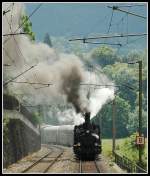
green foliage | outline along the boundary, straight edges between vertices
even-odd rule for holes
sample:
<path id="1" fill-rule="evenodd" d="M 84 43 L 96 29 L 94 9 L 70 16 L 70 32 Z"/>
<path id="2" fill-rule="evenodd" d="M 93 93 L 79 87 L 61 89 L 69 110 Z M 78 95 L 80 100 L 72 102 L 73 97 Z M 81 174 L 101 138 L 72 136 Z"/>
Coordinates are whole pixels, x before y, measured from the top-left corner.
<path id="1" fill-rule="evenodd" d="M 116 117 L 115 115 L 116 121 L 116 137 L 124 137 L 128 135 L 128 131 L 127 127 L 129 116 L 130 108 L 130 104 L 126 101 L 120 97 L 118 96 L 117 95 L 115 99 L 116 105 Z M 107 138 L 111 138 L 112 136 L 112 108 L 113 108 L 111 104 L 107 104 L 103 106 L 103 107 L 97 115 L 97 116 L 92 120 L 98 124 L 99 123 L 101 123 L 101 127 L 102 137 Z"/>
<path id="2" fill-rule="evenodd" d="M 138 90 L 139 84 L 138 86 L 139 80 L 139 73 L 138 64 L 130 65 L 126 62 L 141 60 L 143 61 L 142 82 L 143 86 L 142 85 L 143 90 L 142 99 L 143 108 L 142 113 L 142 123 L 143 129 L 142 129 L 145 136 L 146 136 L 147 130 L 147 112 L 146 114 L 147 108 L 147 59 L 146 50 L 142 52 L 140 52 L 134 51 L 129 53 L 128 55 L 123 57 L 122 59 L 125 63 L 116 62 L 115 64 L 111 65 L 106 65 L 103 69 L 104 73 L 112 80 L 114 80 L 117 85 L 126 84 L 128 87 L 124 86 L 120 87 L 118 95 L 123 99 L 130 104 L 131 108 L 129 109 L 128 116 L 128 121 L 126 121 L 126 127 L 129 133 L 130 135 L 138 129 L 139 114 L 138 116 L 139 106 L 138 108 L 139 101 L 139 97 L 138 99 L 139 94 Z M 133 90 L 129 88 L 130 86 L 131 88 L 132 86 Z"/>
<path id="3" fill-rule="evenodd" d="M 127 157 L 129 159 L 137 164 L 138 164 L 139 156 L 139 150 L 137 145 L 136 144 L 136 137 L 137 133 L 133 133 L 129 138 L 126 138 L 122 144 L 120 144 L 119 150 L 116 151 L 122 154 L 120 155 L 123 155 Z M 147 160 L 147 154 L 146 147 L 145 145 L 142 149 L 142 157 L 143 155 L 142 161 L 143 161 L 142 165 L 145 169 L 146 167 L 146 162 L 147 164 L 146 158 Z"/>
<path id="4" fill-rule="evenodd" d="M 35 124 L 41 124 L 42 120 L 42 119 L 38 112 L 34 112 L 32 117 L 32 121 L 33 120 Z"/>
<path id="5" fill-rule="evenodd" d="M 139 122 L 139 107 L 137 106 L 134 111 L 135 112 L 131 112 L 129 115 L 129 119 L 127 124 L 127 128 L 129 132 L 129 134 L 131 134 L 136 131 L 138 130 Z M 147 115 L 146 111 L 143 110 L 142 113 L 142 133 L 145 135 L 143 136 L 147 136 Z"/>
<path id="6" fill-rule="evenodd" d="M 96 59 L 97 64 L 98 63 L 103 67 L 107 65 L 109 65 L 113 64 L 118 61 L 120 61 L 120 57 L 117 55 L 116 54 L 116 50 L 113 49 L 113 48 L 106 46 L 102 46 L 100 47 L 99 47 L 93 50 L 91 56 L 95 61 Z"/>
<path id="7" fill-rule="evenodd" d="M 23 15 L 21 18 L 21 24 L 23 24 L 23 31 L 29 34 L 29 36 L 31 40 L 35 40 L 35 35 L 32 31 L 32 24 L 29 19 L 27 15 Z"/>
<path id="8" fill-rule="evenodd" d="M 110 139 L 102 139 L 102 154 L 108 157 L 112 157 L 112 140 Z"/>
<path id="9" fill-rule="evenodd" d="M 9 132 L 8 128 L 9 118 L 5 117 L 3 119 L 3 139 L 4 145 L 7 145 L 9 142 L 9 136 L 8 138 Z"/>
<path id="10" fill-rule="evenodd" d="M 138 163 L 138 149 L 136 145 L 135 146 L 136 133 L 133 133 L 130 137 L 126 138 L 116 139 L 116 153 L 118 153 L 122 156 L 124 156 L 128 158 L 134 162 L 134 163 Z M 103 148 L 102 152 L 104 156 L 108 156 L 108 157 L 112 158 L 112 139 L 102 139 L 102 150 Z M 146 169 L 147 157 L 147 143 L 143 149 L 143 154 L 142 161 L 143 159 L 142 167 Z"/>
<path id="11" fill-rule="evenodd" d="M 103 68 L 104 73 L 112 80 L 115 80 L 116 85 L 121 85 L 123 86 L 119 87 L 119 95 L 124 99 L 130 102 L 130 106 L 131 105 L 133 109 L 135 106 L 136 93 L 138 86 L 138 73 L 137 75 L 134 69 L 129 67 L 128 64 L 124 63 L 120 63 L 118 62 L 112 65 L 109 65 Z M 126 85 L 132 88 L 133 88 L 133 90 L 127 87 L 126 86 Z"/>

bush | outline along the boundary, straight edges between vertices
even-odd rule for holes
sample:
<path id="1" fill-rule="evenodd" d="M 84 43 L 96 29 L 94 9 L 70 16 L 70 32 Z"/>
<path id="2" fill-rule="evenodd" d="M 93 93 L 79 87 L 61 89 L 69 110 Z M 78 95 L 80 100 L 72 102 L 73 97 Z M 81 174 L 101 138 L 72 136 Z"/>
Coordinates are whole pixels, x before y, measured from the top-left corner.
<path id="1" fill-rule="evenodd" d="M 121 154 L 125 156 L 129 159 L 137 164 L 139 164 L 139 150 L 137 145 L 136 144 L 136 137 L 137 133 L 133 133 L 130 137 L 125 139 L 125 140 L 119 148 L 120 148 L 119 150 Z M 147 157 L 146 146 L 144 146 L 142 152 L 142 161 L 141 166 L 146 169 L 147 161 Z"/>

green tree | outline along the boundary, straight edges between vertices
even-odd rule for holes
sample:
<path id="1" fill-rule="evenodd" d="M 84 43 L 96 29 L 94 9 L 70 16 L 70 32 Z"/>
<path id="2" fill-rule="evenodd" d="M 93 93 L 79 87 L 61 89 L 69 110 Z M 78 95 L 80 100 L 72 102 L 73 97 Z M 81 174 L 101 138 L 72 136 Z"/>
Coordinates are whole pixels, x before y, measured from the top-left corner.
<path id="1" fill-rule="evenodd" d="M 52 42 L 48 33 L 46 33 L 44 37 L 44 43 L 48 44 L 50 47 L 53 47 Z"/>
<path id="2" fill-rule="evenodd" d="M 21 24 L 23 24 L 23 31 L 29 34 L 29 36 L 31 40 L 35 40 L 35 34 L 32 30 L 32 24 L 27 15 L 24 14 L 21 18 Z"/>
<path id="3" fill-rule="evenodd" d="M 129 117 L 130 107 L 129 103 L 125 100 L 121 98 L 118 96 L 117 95 L 115 99 L 116 103 L 116 135 L 118 138 L 127 136 L 128 135 L 128 131 L 127 126 Z M 93 122 L 96 122 L 94 123 L 99 124 L 101 122 L 100 126 L 101 126 L 102 137 L 105 138 L 111 138 L 112 136 L 112 106 L 111 104 L 107 104 L 103 106 L 103 107 L 97 115 L 98 116 L 94 117 Z"/>
<path id="4" fill-rule="evenodd" d="M 139 108 L 140 107 L 136 106 L 135 110 L 129 114 L 129 119 L 127 124 L 127 128 L 129 132 L 129 134 L 131 134 L 137 131 L 138 131 L 139 123 Z M 142 133 L 145 135 L 143 136 L 147 136 L 147 112 L 143 110 L 142 111 Z"/>
<path id="5" fill-rule="evenodd" d="M 126 100 L 127 102 L 128 100 L 133 110 L 135 108 L 135 104 L 136 96 L 137 96 L 136 92 L 138 88 L 138 75 L 134 69 L 129 67 L 129 65 L 125 63 L 121 63 L 117 62 L 116 63 L 112 65 L 108 65 L 103 68 L 104 73 L 112 80 L 114 80 L 116 85 L 120 85 L 122 87 L 119 87 L 119 96 Z M 133 89 L 133 90 L 131 89 L 132 87 Z"/>
<path id="6" fill-rule="evenodd" d="M 105 67 L 103 66 L 114 64 L 116 62 L 121 60 L 121 56 L 120 58 L 116 53 L 116 50 L 110 47 L 106 46 L 101 46 L 97 48 L 92 51 L 91 56 L 96 63 L 97 61 L 97 63 L 101 65 L 99 66 Z"/>

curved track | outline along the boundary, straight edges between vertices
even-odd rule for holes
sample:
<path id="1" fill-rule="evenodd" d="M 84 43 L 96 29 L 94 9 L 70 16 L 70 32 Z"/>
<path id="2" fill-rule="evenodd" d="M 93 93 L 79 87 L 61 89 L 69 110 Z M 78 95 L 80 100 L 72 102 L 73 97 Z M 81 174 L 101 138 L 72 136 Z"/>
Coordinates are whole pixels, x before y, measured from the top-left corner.
<path id="1" fill-rule="evenodd" d="M 51 148 L 50 147 L 51 151 L 46 154 L 38 160 L 32 164 L 24 170 L 21 172 L 23 173 L 38 172 L 39 170 L 40 167 L 40 172 L 43 173 L 49 172 L 48 171 L 53 164 L 59 159 L 64 152 L 64 151 L 61 147 L 55 146 Z M 53 154 L 57 151 L 55 151 L 56 149 L 61 150 L 57 153 L 58 154 L 53 156 Z M 50 158 L 53 158 L 51 161 Z"/>

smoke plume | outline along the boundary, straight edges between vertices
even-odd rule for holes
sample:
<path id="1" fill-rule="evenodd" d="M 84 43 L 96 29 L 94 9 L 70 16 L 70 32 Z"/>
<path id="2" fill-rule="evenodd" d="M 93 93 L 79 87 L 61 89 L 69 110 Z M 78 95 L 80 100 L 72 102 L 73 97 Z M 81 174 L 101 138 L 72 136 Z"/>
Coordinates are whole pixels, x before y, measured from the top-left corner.
<path id="1" fill-rule="evenodd" d="M 114 92 L 114 88 L 109 88 L 95 89 L 90 87 L 82 86 L 81 83 L 94 84 L 113 84 L 105 75 L 101 74 L 96 74 L 89 72 L 85 68 L 84 62 L 80 60 L 80 58 L 72 54 L 58 53 L 52 48 L 51 48 L 46 44 L 39 42 L 35 42 L 31 41 L 27 35 L 17 35 L 15 36 L 8 36 L 3 38 L 3 64 L 10 64 L 10 67 L 4 67 L 3 72 L 4 70 L 4 82 L 13 78 L 23 72 L 29 68 L 34 65 L 34 67 L 30 70 L 7 85 L 7 90 L 11 93 L 16 95 L 20 101 L 29 104 L 36 105 L 40 104 L 44 106 L 45 105 L 73 105 L 68 109 L 59 110 L 61 108 L 55 108 L 56 115 L 60 122 L 66 122 L 72 124 L 84 121 L 81 113 L 91 110 L 91 117 L 95 116 L 97 113 L 106 102 L 113 98 Z M 14 3 L 13 11 L 4 15 L 3 20 L 3 33 L 5 34 L 14 32 L 20 26 L 22 13 L 23 15 L 26 7 L 21 3 Z M 3 3 L 3 10 L 5 10 L 12 6 L 13 3 Z M 35 84 L 30 83 L 52 83 L 47 86 Z M 23 30 L 20 28 L 17 32 L 21 32 Z M 18 82 L 27 82 L 25 83 L 16 83 Z M 49 113 L 47 111 L 47 116 Z"/>

